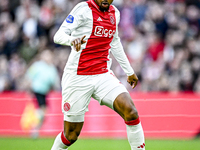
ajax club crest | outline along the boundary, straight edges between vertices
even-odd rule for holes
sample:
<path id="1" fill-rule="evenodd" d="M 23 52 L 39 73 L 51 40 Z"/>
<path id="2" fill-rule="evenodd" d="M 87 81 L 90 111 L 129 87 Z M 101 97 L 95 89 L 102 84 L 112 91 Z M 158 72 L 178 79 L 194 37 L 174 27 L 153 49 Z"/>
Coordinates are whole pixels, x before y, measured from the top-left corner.
<path id="1" fill-rule="evenodd" d="M 110 16 L 110 22 L 114 25 L 115 24 L 115 20 L 113 16 Z"/>

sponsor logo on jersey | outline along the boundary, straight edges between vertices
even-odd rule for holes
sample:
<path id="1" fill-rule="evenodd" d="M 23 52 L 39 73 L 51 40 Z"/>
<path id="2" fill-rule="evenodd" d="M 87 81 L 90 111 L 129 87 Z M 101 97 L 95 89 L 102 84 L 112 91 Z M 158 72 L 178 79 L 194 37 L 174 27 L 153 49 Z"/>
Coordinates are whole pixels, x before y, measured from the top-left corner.
<path id="1" fill-rule="evenodd" d="M 96 26 L 95 29 L 94 35 L 97 36 L 102 36 L 111 38 L 114 34 L 115 32 L 115 30 L 107 29 L 102 26 Z"/>
<path id="2" fill-rule="evenodd" d="M 73 23 L 74 19 L 75 18 L 71 15 L 70 15 L 66 18 L 66 22 L 69 23 Z"/>
<path id="3" fill-rule="evenodd" d="M 103 21 L 100 16 L 97 20 L 98 21 Z"/>

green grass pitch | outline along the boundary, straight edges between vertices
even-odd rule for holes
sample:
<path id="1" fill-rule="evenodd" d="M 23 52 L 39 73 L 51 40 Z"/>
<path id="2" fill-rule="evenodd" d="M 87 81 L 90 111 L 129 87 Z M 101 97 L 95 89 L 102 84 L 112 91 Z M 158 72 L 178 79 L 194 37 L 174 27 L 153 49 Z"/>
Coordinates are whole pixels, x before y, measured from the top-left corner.
<path id="1" fill-rule="evenodd" d="M 34 139 L 24 138 L 5 138 L 1 137 L 0 140 L 0 150 L 50 150 L 54 140 L 53 138 L 41 138 L 33 140 Z M 80 138 L 77 142 L 70 147 L 69 150 L 130 150 L 130 147 L 127 140 L 125 139 L 84 139 Z M 157 140 L 147 139 L 146 142 L 146 150 L 200 150 L 200 139 L 190 140 Z"/>

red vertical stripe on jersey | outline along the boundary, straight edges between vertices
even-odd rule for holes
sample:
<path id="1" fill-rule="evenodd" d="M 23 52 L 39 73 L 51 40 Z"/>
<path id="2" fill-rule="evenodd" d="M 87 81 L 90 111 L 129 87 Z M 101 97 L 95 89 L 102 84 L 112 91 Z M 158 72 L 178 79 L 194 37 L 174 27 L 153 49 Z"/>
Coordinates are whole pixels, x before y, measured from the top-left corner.
<path id="1" fill-rule="evenodd" d="M 86 48 L 82 50 L 79 61 L 77 72 L 78 75 L 91 75 L 104 73 L 108 71 L 107 64 L 110 46 L 110 44 L 113 38 L 113 36 L 116 31 L 116 27 L 115 10 L 113 6 L 110 6 L 109 11 L 105 12 L 99 11 L 98 7 L 97 6 L 94 2 L 95 1 L 91 0 L 87 2 L 89 6 L 92 11 L 93 19 L 93 26 L 91 35 L 87 42 Z"/>

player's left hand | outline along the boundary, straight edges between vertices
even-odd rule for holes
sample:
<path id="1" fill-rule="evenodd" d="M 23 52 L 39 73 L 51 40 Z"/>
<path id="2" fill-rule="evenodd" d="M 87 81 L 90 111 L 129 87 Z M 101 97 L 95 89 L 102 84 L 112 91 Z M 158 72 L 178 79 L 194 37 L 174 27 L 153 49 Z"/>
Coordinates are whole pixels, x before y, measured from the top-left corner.
<path id="1" fill-rule="evenodd" d="M 77 52 L 80 51 L 81 48 L 81 44 L 83 44 L 87 42 L 83 39 L 87 36 L 85 34 L 82 38 L 78 38 L 74 39 L 71 43 L 72 44 L 74 48 Z"/>
<path id="2" fill-rule="evenodd" d="M 136 74 L 132 74 L 134 75 L 128 76 L 127 81 L 132 87 L 133 88 L 135 88 L 137 84 L 138 80 L 138 78 Z"/>

